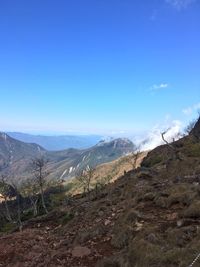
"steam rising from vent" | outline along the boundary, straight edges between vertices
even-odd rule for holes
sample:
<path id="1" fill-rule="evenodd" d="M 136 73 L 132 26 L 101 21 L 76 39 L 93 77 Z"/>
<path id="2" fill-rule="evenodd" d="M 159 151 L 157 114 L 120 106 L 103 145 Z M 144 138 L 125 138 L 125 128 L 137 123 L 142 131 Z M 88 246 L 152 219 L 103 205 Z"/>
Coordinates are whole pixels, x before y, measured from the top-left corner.
<path id="1" fill-rule="evenodd" d="M 145 150 L 149 150 L 153 149 L 158 146 L 164 144 L 163 140 L 162 139 L 161 132 L 167 131 L 166 132 L 165 137 L 168 142 L 172 142 L 174 140 L 178 140 L 181 136 L 181 130 L 182 126 L 180 121 L 176 120 L 169 125 L 166 125 L 161 127 L 160 125 L 155 126 L 149 134 L 148 134 L 146 139 L 142 141 L 137 140 L 137 144 L 140 144 L 140 150 L 144 151 Z"/>

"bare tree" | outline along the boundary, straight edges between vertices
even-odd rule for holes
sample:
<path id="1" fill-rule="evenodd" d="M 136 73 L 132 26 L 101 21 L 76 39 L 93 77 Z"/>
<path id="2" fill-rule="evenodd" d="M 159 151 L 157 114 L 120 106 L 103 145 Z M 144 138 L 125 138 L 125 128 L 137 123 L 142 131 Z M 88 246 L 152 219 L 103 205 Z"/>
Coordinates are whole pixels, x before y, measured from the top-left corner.
<path id="1" fill-rule="evenodd" d="M 86 170 L 83 170 L 81 174 L 77 177 L 77 180 L 81 183 L 82 187 L 83 185 L 84 193 L 88 192 L 87 193 L 90 199 L 90 189 L 91 183 L 94 173 L 95 169 L 90 167 L 91 166 L 87 166 Z"/>
<path id="2" fill-rule="evenodd" d="M 167 141 L 167 139 L 165 137 L 166 133 L 170 130 L 170 128 L 165 131 L 161 133 L 161 135 L 162 139 L 167 146 L 173 150 L 174 154 L 176 159 L 181 160 L 182 160 L 179 155 L 179 152 L 174 144 Z M 173 142 L 175 141 L 173 138 Z"/>
<path id="3" fill-rule="evenodd" d="M 39 187 L 40 194 L 41 196 L 42 206 L 46 214 L 48 213 L 48 212 L 45 201 L 44 196 L 44 192 L 46 184 L 47 186 L 47 181 L 46 179 L 49 173 L 46 170 L 47 160 L 43 159 L 45 158 L 41 156 L 42 157 L 40 157 L 33 159 L 32 163 L 32 167 L 34 178 Z"/>
<path id="4" fill-rule="evenodd" d="M 139 146 L 135 151 L 130 154 L 130 157 L 128 157 L 128 162 L 132 165 L 133 169 L 136 169 L 137 167 L 138 160 L 141 153 L 140 148 L 139 150 Z"/>
<path id="5" fill-rule="evenodd" d="M 25 198 L 26 196 L 30 201 L 31 205 L 33 209 L 33 212 L 34 216 L 37 216 L 38 212 L 38 208 L 39 194 L 39 189 L 38 185 L 34 179 L 30 179 L 28 180 L 22 184 L 21 188 L 21 192 Z"/>
<path id="6" fill-rule="evenodd" d="M 12 219 L 8 204 L 8 203 L 9 196 L 10 186 L 7 181 L 7 176 L 2 174 L 0 178 L 0 193 L 2 196 L 3 197 L 6 211 L 6 218 L 10 223 L 12 220 Z"/>
<path id="7" fill-rule="evenodd" d="M 171 148 L 174 150 L 174 146 L 169 142 L 166 140 L 165 136 L 170 129 L 169 127 L 166 131 L 162 132 L 161 133 L 162 140 L 163 140 L 165 144 L 166 144 Z"/>
<path id="8" fill-rule="evenodd" d="M 22 197 L 20 193 L 20 187 L 17 183 L 13 182 L 12 181 L 12 186 L 14 190 L 16 195 L 17 209 L 17 219 L 19 227 L 19 230 L 22 231 L 22 227 L 23 227 L 22 223 L 21 216 L 22 211 L 21 204 Z"/>

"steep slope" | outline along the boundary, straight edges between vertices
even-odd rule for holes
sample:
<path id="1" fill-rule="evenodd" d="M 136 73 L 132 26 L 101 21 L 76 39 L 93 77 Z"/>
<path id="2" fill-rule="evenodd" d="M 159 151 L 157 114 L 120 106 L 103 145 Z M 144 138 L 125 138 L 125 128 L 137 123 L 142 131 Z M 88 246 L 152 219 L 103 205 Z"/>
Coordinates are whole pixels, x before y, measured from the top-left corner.
<path id="1" fill-rule="evenodd" d="M 110 183 L 112 183 L 124 175 L 124 173 L 131 171 L 133 168 L 133 166 L 137 168 L 139 167 L 142 161 L 146 156 L 148 152 L 141 152 L 137 157 L 135 162 L 135 155 L 131 153 L 125 156 L 123 156 L 113 161 L 106 163 L 98 165 L 95 169 L 92 178 L 90 187 L 95 189 L 96 184 L 103 185 Z M 66 184 L 70 189 L 68 193 L 73 195 L 83 193 L 84 189 L 82 184 L 75 178 L 74 178 L 67 180 Z"/>
<path id="2" fill-rule="evenodd" d="M 102 141 L 96 145 L 91 148 L 84 150 L 80 150 L 70 149 L 65 151 L 51 152 L 47 152 L 47 157 L 51 163 L 50 169 L 51 173 L 51 177 L 55 176 L 54 177 L 66 179 L 73 177 L 79 174 L 81 170 L 85 169 L 87 166 L 94 167 L 98 166 L 98 165 L 103 163 L 110 162 L 116 159 L 133 151 L 134 149 L 134 144 L 130 140 L 126 139 L 116 139 L 108 142 Z"/>
<path id="3" fill-rule="evenodd" d="M 45 153 L 45 150 L 40 146 L 36 144 L 27 144 L 12 138 L 6 134 L 4 133 L 0 133 L 0 171 L 9 171 L 11 174 L 18 173 L 20 174 L 27 171 L 27 165 L 30 160 L 31 159 Z"/>
<path id="4" fill-rule="evenodd" d="M 34 267 L 38 266 L 93 267 L 182 267 L 189 266 L 198 267 L 200 263 L 197 257 L 200 251 L 200 235 L 199 231 L 200 215 L 200 150 L 199 135 L 191 133 L 188 137 L 182 139 L 169 146 L 164 145 L 157 148 L 149 153 L 143 163 L 143 167 L 131 171 L 98 192 L 93 191 L 90 196 L 76 196 L 50 214 L 28 222 L 23 232 L 1 237 L 0 242 L 0 264 L 5 267 L 18 265 L 22 267 L 29 266 Z M 200 126 L 196 125 L 196 129 Z"/>
<path id="5" fill-rule="evenodd" d="M 47 150 L 54 151 L 62 150 L 70 148 L 83 149 L 85 149 L 95 145 L 97 143 L 102 139 L 102 137 L 98 135 L 71 135 L 53 136 L 33 135 L 24 133 L 16 132 L 8 132 L 7 134 L 13 138 L 23 142 L 30 143 L 36 143 L 43 147 Z"/>

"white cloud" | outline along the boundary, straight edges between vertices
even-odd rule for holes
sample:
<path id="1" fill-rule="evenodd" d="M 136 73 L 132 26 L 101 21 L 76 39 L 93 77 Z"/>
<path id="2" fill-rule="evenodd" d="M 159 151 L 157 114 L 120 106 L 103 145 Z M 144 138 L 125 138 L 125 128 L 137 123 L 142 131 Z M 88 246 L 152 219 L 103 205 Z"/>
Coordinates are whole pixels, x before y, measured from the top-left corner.
<path id="1" fill-rule="evenodd" d="M 169 86 L 169 84 L 167 83 L 163 83 L 159 84 L 154 84 L 154 85 L 150 87 L 150 91 L 157 91 L 168 88 Z"/>
<path id="2" fill-rule="evenodd" d="M 165 130 L 168 129 L 168 130 L 165 135 L 165 137 L 168 142 L 172 142 L 174 138 L 176 140 L 178 135 L 181 131 L 182 127 L 182 123 L 178 120 L 175 120 L 170 123 L 166 123 L 165 125 L 156 125 L 148 135 L 146 139 L 142 142 L 141 149 L 142 150 L 149 150 L 153 149 L 158 146 L 164 144 L 163 140 L 162 139 L 161 132 L 167 131 Z"/>
<path id="3" fill-rule="evenodd" d="M 180 11 L 180 10 L 185 9 L 190 5 L 196 1 L 197 0 L 165 0 L 166 2 L 167 3 L 174 7 L 176 9 Z"/>
<path id="4" fill-rule="evenodd" d="M 194 105 L 183 109 L 182 112 L 186 115 L 188 116 L 191 115 L 199 110 L 200 110 L 200 102 L 196 104 L 194 104 Z"/>

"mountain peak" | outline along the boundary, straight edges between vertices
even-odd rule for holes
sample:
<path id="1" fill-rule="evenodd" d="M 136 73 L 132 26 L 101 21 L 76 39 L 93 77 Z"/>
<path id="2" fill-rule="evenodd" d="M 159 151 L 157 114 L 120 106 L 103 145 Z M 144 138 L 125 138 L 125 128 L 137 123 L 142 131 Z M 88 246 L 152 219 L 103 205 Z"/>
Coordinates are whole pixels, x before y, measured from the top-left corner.
<path id="1" fill-rule="evenodd" d="M 111 138 L 113 139 L 109 138 L 111 139 L 104 139 L 99 142 L 96 146 L 107 146 L 107 145 L 115 147 L 122 147 L 131 146 L 133 145 L 132 141 L 127 138 L 119 138 L 115 139 Z"/>

